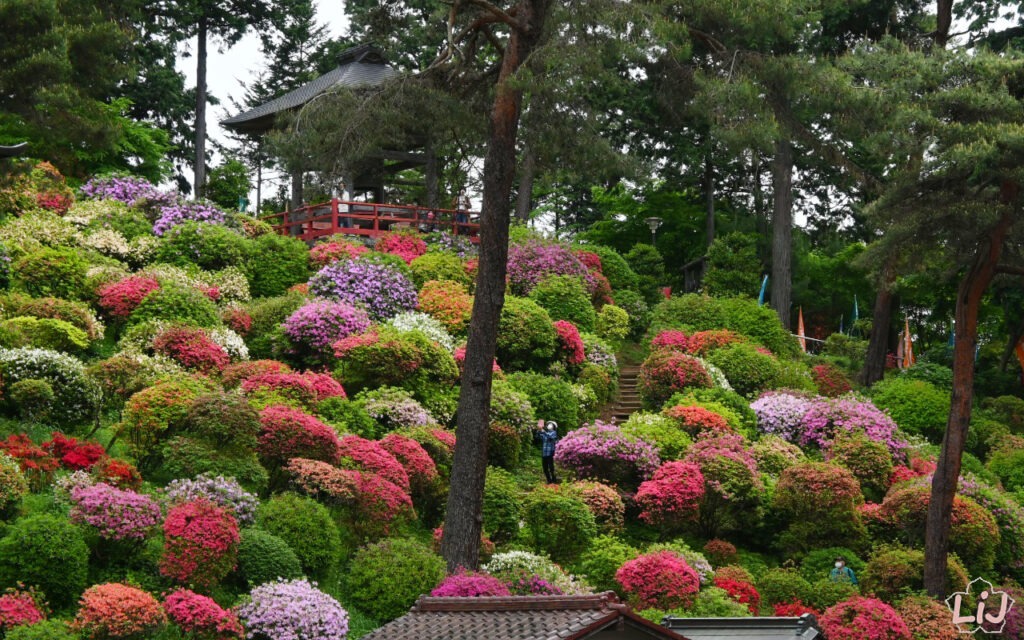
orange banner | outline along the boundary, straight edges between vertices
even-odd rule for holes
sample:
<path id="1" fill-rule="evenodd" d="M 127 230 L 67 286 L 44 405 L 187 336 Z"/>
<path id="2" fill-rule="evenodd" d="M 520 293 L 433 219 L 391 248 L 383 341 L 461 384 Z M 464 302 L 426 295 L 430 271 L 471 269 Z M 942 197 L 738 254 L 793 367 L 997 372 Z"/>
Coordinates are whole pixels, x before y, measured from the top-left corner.
<path id="1" fill-rule="evenodd" d="M 1024 369 L 1024 336 L 1018 343 L 1015 349 L 1015 353 L 1021 365 L 1022 369 Z"/>
<path id="2" fill-rule="evenodd" d="M 904 343 L 902 368 L 909 368 L 915 364 L 915 360 L 913 352 L 913 345 L 909 325 L 909 320 L 905 318 L 905 328 L 903 337 Z"/>
<path id="3" fill-rule="evenodd" d="M 807 349 L 806 341 L 805 336 L 805 328 L 804 321 L 802 313 L 802 307 L 800 307 L 798 314 L 798 330 L 797 328 L 798 337 L 802 351 L 806 353 Z"/>

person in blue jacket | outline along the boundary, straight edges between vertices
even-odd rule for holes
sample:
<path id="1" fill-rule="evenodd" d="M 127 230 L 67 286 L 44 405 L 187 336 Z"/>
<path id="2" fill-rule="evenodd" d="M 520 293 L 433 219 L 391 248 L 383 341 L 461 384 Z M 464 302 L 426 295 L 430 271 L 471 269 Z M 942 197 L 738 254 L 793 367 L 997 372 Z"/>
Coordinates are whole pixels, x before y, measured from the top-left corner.
<path id="1" fill-rule="evenodd" d="M 546 479 L 549 484 L 557 484 L 558 480 L 555 474 L 554 459 L 557 443 L 560 438 L 557 431 L 557 424 L 553 421 L 548 421 L 537 435 L 542 447 L 542 466 Z"/>
<path id="2" fill-rule="evenodd" d="M 844 582 L 856 585 L 858 584 L 854 571 L 847 566 L 844 556 L 836 556 L 834 568 L 830 572 L 830 580 L 833 582 Z"/>

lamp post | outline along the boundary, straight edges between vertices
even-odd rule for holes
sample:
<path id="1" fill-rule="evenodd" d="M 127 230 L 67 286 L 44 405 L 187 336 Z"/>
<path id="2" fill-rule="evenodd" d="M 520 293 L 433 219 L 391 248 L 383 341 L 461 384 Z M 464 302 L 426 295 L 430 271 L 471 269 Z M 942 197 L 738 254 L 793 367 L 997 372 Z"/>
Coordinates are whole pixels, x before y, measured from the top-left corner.
<path id="1" fill-rule="evenodd" d="M 656 232 L 663 222 L 662 218 L 654 216 L 645 218 L 645 222 L 646 222 L 651 231 L 651 242 L 652 246 L 655 246 Z"/>

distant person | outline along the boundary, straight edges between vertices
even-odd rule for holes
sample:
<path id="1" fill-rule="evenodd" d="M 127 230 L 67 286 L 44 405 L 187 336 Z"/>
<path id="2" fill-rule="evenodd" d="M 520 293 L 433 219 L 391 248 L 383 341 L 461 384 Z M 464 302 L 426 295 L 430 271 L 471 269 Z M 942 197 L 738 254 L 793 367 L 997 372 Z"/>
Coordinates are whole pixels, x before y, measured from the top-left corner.
<path id="1" fill-rule="evenodd" d="M 842 582 L 849 583 L 854 585 L 858 584 L 857 579 L 853 570 L 846 566 L 846 560 L 842 555 L 835 558 L 834 566 L 830 572 L 829 578 L 833 582 Z"/>
<path id="2" fill-rule="evenodd" d="M 469 213 L 471 206 L 470 200 L 464 188 L 459 193 L 456 199 L 455 208 L 456 209 L 455 222 L 459 224 L 464 224 L 469 222 Z"/>
<path id="3" fill-rule="evenodd" d="M 425 221 L 419 225 L 419 231 L 423 233 L 430 233 L 436 230 L 436 217 L 433 211 L 428 211 L 425 216 Z"/>
<path id="4" fill-rule="evenodd" d="M 558 484 L 558 479 L 555 474 L 554 459 L 557 443 L 560 438 L 557 432 L 557 423 L 553 421 L 548 421 L 539 431 L 536 437 L 541 442 L 542 448 L 542 467 L 548 484 Z"/>
<path id="5" fill-rule="evenodd" d="M 349 203 L 351 199 L 351 195 L 345 182 L 340 180 L 335 190 L 335 198 L 339 200 L 338 205 L 338 210 L 339 214 L 349 214 L 351 210 Z M 344 215 L 340 220 L 341 226 L 345 228 L 353 228 L 353 221 L 352 217 L 348 215 Z"/>

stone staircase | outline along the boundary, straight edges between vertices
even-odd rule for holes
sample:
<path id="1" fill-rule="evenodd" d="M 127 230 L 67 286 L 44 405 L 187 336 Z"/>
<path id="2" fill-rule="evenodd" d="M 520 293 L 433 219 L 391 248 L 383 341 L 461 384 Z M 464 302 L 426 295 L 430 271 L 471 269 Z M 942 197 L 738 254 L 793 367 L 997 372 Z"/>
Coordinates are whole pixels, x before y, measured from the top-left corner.
<path id="1" fill-rule="evenodd" d="M 642 405 L 637 389 L 637 379 L 640 369 L 638 365 L 625 365 L 620 368 L 618 394 L 607 413 L 605 419 L 620 423 L 625 422 L 632 413 L 641 410 Z"/>

